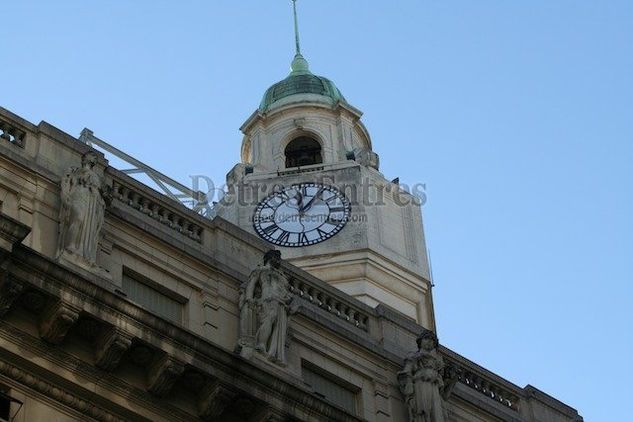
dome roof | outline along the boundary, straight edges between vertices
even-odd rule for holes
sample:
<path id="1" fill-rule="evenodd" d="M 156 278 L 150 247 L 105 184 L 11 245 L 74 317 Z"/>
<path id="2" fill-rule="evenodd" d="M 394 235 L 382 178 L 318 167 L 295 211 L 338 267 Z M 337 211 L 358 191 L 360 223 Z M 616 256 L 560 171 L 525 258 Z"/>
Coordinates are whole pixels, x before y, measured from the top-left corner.
<path id="1" fill-rule="evenodd" d="M 326 78 L 312 74 L 309 70 L 307 61 L 302 57 L 300 53 L 297 53 L 292 62 L 290 75 L 282 81 L 276 83 L 266 90 L 258 110 L 262 112 L 270 110 L 275 103 L 284 104 L 280 100 L 296 95 L 302 95 L 302 99 L 323 102 L 330 105 L 336 104 L 339 101 L 345 101 L 344 97 L 332 81 Z"/>

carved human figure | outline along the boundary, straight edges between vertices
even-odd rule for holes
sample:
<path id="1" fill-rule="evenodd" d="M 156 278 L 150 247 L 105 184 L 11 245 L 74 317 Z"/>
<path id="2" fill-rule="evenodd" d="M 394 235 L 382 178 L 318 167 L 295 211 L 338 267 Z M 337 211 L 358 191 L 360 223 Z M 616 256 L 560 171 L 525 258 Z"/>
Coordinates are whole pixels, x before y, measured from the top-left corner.
<path id="1" fill-rule="evenodd" d="M 248 356 L 248 349 L 254 348 L 255 350 L 264 354 L 271 360 L 282 365 L 286 364 L 285 353 L 285 347 L 288 325 L 289 305 L 292 299 L 288 286 L 288 279 L 280 269 L 280 251 L 268 251 L 264 256 L 264 265 L 259 267 L 252 271 L 247 282 L 240 290 L 239 306 L 240 310 L 240 339 L 239 344 L 243 356 Z"/>
<path id="2" fill-rule="evenodd" d="M 97 157 L 94 152 L 90 151 L 82 155 L 81 168 L 71 167 L 62 178 L 61 185 L 60 232 L 58 247 L 58 255 L 67 254 L 82 259 L 90 266 L 96 266 L 96 257 L 99 234 L 103 224 L 105 204 L 107 197 L 104 191 L 101 177 L 94 171 L 94 167 L 97 162 Z"/>
<path id="3" fill-rule="evenodd" d="M 455 381 L 453 375 L 446 384 L 443 376 L 445 368 L 444 362 L 438 351 L 438 339 L 432 331 L 425 330 L 417 339 L 418 350 L 412 353 L 406 357 L 404 367 L 398 374 L 398 379 L 401 391 L 405 397 L 409 413 L 409 421 L 414 422 L 445 422 L 442 404 L 443 399 L 447 399 L 450 394 Z"/>

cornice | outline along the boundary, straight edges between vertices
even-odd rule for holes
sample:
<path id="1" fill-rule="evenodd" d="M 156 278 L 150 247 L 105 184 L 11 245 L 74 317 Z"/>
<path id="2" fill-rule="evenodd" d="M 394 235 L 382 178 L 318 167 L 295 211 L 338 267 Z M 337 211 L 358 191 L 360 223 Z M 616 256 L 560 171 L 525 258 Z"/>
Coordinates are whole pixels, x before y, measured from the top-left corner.
<path id="1" fill-rule="evenodd" d="M 114 293 L 96 285 L 32 250 L 21 245 L 14 250 L 14 264 L 11 269 L 11 278 L 57 299 L 63 297 L 64 303 L 77 308 L 80 313 L 97 321 L 124 330 L 129 337 L 138 339 L 154 349 L 175 357 L 184 365 L 224 385 L 228 385 L 264 403 L 272 403 L 280 409 L 295 409 L 296 415 L 317 415 L 328 420 L 355 421 L 360 419 L 337 408 L 306 389 L 301 381 L 286 373 L 267 364 L 245 360 L 236 354 L 210 342 L 189 330 L 166 321 L 123 299 Z M 87 363 L 76 360 L 69 360 L 72 369 L 84 368 Z M 92 379 L 104 377 L 94 372 L 86 374 Z M 164 391 L 159 385 L 156 391 Z M 36 353 L 45 353 L 42 349 Z"/>
<path id="2" fill-rule="evenodd" d="M 12 218 L 5 214 L 0 212 L 0 249 L 10 253 L 13 249 L 13 246 L 20 243 L 24 240 L 31 230 L 28 226 L 15 219 Z"/>
<path id="3" fill-rule="evenodd" d="M 57 402 L 93 419 L 106 422 L 125 422 L 126 420 L 110 412 L 102 407 L 95 405 L 91 400 L 83 398 L 70 392 L 66 389 L 61 388 L 56 384 L 51 382 L 48 377 L 39 376 L 26 370 L 20 365 L 12 364 L 0 358 L 0 374 L 31 389 L 52 399 Z"/>

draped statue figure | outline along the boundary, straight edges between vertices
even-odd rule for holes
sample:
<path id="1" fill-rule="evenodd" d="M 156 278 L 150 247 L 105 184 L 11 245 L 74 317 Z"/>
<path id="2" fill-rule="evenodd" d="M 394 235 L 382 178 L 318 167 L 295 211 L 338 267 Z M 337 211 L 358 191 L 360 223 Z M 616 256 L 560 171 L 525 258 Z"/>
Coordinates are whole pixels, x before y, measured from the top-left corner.
<path id="1" fill-rule="evenodd" d="M 71 167 L 62 177 L 61 186 L 60 228 L 58 246 L 58 256 L 90 269 L 97 269 L 96 258 L 99 236 L 103 224 L 105 207 L 108 196 L 104 189 L 102 179 L 94 169 L 97 162 L 97 156 L 94 152 L 90 151 L 83 154 L 81 161 L 81 167 Z"/>
<path id="2" fill-rule="evenodd" d="M 445 420 L 442 402 L 448 398 L 457 379 L 456 374 L 451 367 L 446 367 L 438 349 L 439 344 L 436 335 L 431 331 L 425 330 L 417 339 L 418 350 L 406 356 L 404 367 L 398 374 L 398 382 L 408 408 L 410 422 L 444 422 Z"/>
<path id="3" fill-rule="evenodd" d="M 264 256 L 264 264 L 252 271 L 247 282 L 240 287 L 239 305 L 240 311 L 240 333 L 238 343 L 238 349 L 243 357 L 250 357 L 254 351 L 264 354 L 270 360 L 281 365 L 286 365 L 285 350 L 289 317 L 289 307 L 292 297 L 289 291 L 288 279 L 280 269 L 281 253 L 276 250 L 266 252 Z"/>

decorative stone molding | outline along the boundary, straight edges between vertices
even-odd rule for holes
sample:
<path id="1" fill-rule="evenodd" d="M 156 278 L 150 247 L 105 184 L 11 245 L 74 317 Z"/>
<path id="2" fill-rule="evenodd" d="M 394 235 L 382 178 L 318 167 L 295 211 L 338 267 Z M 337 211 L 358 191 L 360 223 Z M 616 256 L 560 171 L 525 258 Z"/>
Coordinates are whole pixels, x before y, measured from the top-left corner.
<path id="1" fill-rule="evenodd" d="M 154 363 L 150 368 L 148 374 L 148 385 L 147 390 L 151 393 L 159 397 L 164 397 L 170 392 L 176 380 L 184 371 L 184 364 L 178 361 L 169 355 L 165 355 Z"/>
<path id="2" fill-rule="evenodd" d="M 21 243 L 29 233 L 31 229 L 26 225 L 17 220 L 16 220 L 1 212 L 0 213 L 0 251 L 7 253 L 12 252 L 14 245 Z"/>
<path id="3" fill-rule="evenodd" d="M 206 386 L 203 391 L 199 405 L 199 417 L 204 420 L 207 421 L 213 420 L 221 416 L 224 411 L 232 402 L 236 395 L 234 392 L 224 387 L 218 382 L 213 382 Z"/>
<path id="4" fill-rule="evenodd" d="M 8 377 L 14 381 L 34 390 L 88 417 L 105 422 L 125 422 L 124 420 L 91 402 L 78 397 L 70 392 L 55 385 L 42 378 L 28 372 L 23 369 L 6 362 L 0 360 L 0 374 Z"/>
<path id="5" fill-rule="evenodd" d="M 0 342 L 9 341 L 17 345 L 23 350 L 27 350 L 31 353 L 42 357 L 58 368 L 65 371 L 71 371 L 79 378 L 98 380 L 100 386 L 123 397 L 127 397 L 129 401 L 135 407 L 150 409 L 154 412 L 161 414 L 173 421 L 190 421 L 192 417 L 191 413 L 184 412 L 162 401 L 158 402 L 155 397 L 151 395 L 144 389 L 140 389 L 109 373 L 105 374 L 90 363 L 79 359 L 65 352 L 59 347 L 51 347 L 38 339 L 18 329 L 0 321 Z M 87 400 L 87 396 L 81 396 Z"/>
<path id="6" fill-rule="evenodd" d="M 357 148 L 351 153 L 355 161 L 364 166 L 370 167 L 378 170 L 379 166 L 379 159 L 378 154 L 372 151 L 368 148 Z"/>
<path id="7" fill-rule="evenodd" d="M 285 422 L 289 420 L 287 417 L 280 412 L 272 408 L 268 407 L 257 414 L 252 420 L 254 422 Z"/>
<path id="8" fill-rule="evenodd" d="M 15 245 L 21 243 L 30 231 L 30 228 L 24 224 L 0 212 L 0 317 L 4 316 L 10 309 L 23 290 L 23 284 L 16 281 L 9 276 L 10 268 L 12 264 L 12 259 L 11 254 Z"/>
<path id="9" fill-rule="evenodd" d="M 58 344 L 62 342 L 68 331 L 77 320 L 79 316 L 79 310 L 66 303 L 60 301 L 50 307 L 41 317 L 40 326 L 40 335 L 42 339 L 52 344 Z"/>
<path id="10" fill-rule="evenodd" d="M 290 170 L 278 171 L 277 172 L 278 176 L 295 174 L 304 173 L 315 172 L 324 170 L 325 167 L 322 165 L 309 165 L 311 166 L 302 167 Z"/>
<path id="11" fill-rule="evenodd" d="M 23 290 L 23 284 L 16 281 L 9 277 L 5 270 L 3 269 L 0 275 L 0 317 L 4 316 L 11 308 L 17 298 L 19 297 Z"/>
<path id="12" fill-rule="evenodd" d="M 230 193 L 235 193 L 236 189 L 236 186 L 243 183 L 244 178 L 246 174 L 247 164 L 238 163 L 227 173 L 226 178 L 226 183 Z"/>
<path id="13" fill-rule="evenodd" d="M 112 371 L 118 366 L 121 359 L 125 353 L 130 347 L 132 343 L 132 337 L 114 327 L 110 329 L 99 338 L 97 340 L 95 356 L 95 365 L 100 368 L 106 371 Z"/>

